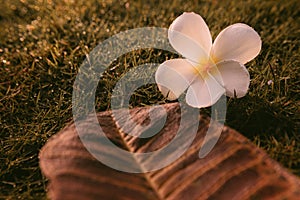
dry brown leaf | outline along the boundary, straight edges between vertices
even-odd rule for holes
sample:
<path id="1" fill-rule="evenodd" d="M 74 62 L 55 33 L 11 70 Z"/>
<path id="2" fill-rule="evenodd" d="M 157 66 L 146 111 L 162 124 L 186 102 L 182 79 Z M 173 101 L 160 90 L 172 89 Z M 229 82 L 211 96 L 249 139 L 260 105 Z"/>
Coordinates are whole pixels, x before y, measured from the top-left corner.
<path id="1" fill-rule="evenodd" d="M 96 159 L 86 150 L 78 136 L 75 125 L 71 124 L 50 139 L 40 152 L 40 166 L 42 171 L 49 180 L 48 194 L 51 199 L 130 199 L 172 199 L 176 200 L 187 199 L 218 199 L 299 199 L 300 193 L 300 183 L 299 178 L 289 173 L 276 162 L 269 158 L 267 154 L 237 132 L 227 127 L 224 128 L 222 134 L 213 150 L 204 159 L 199 159 L 198 153 L 209 124 L 209 119 L 199 116 L 199 127 L 196 137 L 191 146 L 182 156 L 170 165 L 157 171 L 145 173 L 128 173 L 115 170 L 103 164 Z M 122 133 L 111 116 L 111 112 L 102 112 L 97 115 L 100 124 L 107 137 L 121 148 L 134 152 L 147 152 L 159 149 L 171 141 L 177 131 L 180 119 L 180 108 L 177 103 L 163 105 L 168 114 L 167 121 L 163 129 L 156 135 L 147 139 L 130 136 Z M 137 124 L 148 124 L 148 108 L 134 108 L 130 111 Z M 97 126 L 89 126 L 84 133 L 91 143 L 100 139 L 95 136 Z M 95 151 L 106 151 L 104 147 L 93 145 Z M 187 124 L 185 128 L 187 138 L 191 124 Z M 80 122 L 80 126 L 84 127 L 88 120 Z M 109 154 L 113 152 L 107 151 L 108 156 L 119 156 Z M 161 116 L 156 116 L 158 124 Z M 132 127 L 132 131 L 139 131 Z M 128 164 L 124 159 L 124 165 Z"/>

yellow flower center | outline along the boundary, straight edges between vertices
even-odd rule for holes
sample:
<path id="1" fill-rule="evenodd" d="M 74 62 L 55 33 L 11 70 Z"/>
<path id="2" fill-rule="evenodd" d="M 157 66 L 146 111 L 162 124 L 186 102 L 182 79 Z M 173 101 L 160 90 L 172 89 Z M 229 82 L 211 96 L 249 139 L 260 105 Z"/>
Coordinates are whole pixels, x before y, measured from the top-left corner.
<path id="1" fill-rule="evenodd" d="M 195 73 L 200 76 L 204 79 L 206 76 L 207 78 L 208 72 L 209 72 L 216 67 L 216 66 L 215 62 L 211 59 L 207 59 L 209 60 L 202 61 L 201 60 L 197 66 L 195 66 Z"/>

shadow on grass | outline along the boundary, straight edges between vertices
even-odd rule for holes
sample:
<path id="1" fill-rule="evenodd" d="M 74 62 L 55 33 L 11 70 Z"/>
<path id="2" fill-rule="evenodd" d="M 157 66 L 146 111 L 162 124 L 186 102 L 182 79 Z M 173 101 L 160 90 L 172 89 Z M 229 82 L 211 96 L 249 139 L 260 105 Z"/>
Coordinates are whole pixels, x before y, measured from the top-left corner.
<path id="1" fill-rule="evenodd" d="M 240 100 L 230 99 L 228 103 L 227 125 L 231 126 L 242 133 L 246 136 L 251 139 L 255 136 L 264 136 L 268 133 L 275 137 L 280 137 L 286 134 L 291 134 L 295 133 L 296 125 L 295 121 L 288 116 L 290 115 L 283 110 L 283 105 L 273 104 L 259 97 L 255 96 L 251 96 L 247 95 L 247 96 Z"/>

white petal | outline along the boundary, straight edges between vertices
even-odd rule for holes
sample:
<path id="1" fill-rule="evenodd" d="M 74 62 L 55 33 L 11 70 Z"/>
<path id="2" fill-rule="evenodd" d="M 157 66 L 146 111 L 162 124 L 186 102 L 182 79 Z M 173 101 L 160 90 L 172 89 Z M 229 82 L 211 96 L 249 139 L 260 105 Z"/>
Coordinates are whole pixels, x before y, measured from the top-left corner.
<path id="1" fill-rule="evenodd" d="M 235 97 L 239 98 L 245 96 L 248 90 L 250 82 L 250 76 L 248 71 L 244 65 L 238 62 L 234 61 L 230 60 L 232 61 L 224 61 L 216 64 L 217 66 L 217 71 L 212 71 L 211 74 L 225 87 L 226 91 L 226 95 L 230 97 Z"/>
<path id="2" fill-rule="evenodd" d="M 159 89 L 162 93 L 167 99 L 172 100 L 177 99 L 187 88 L 196 76 L 195 70 L 193 66 L 185 59 L 171 59 L 173 60 L 168 60 L 161 64 L 158 68 L 155 75 L 155 79 Z"/>
<path id="3" fill-rule="evenodd" d="M 186 101 L 190 106 L 199 108 L 203 107 L 207 107 L 212 105 L 215 104 L 222 95 L 225 94 L 225 90 L 212 76 L 208 75 L 204 79 L 199 76 L 198 77 L 191 85 L 188 90 L 186 96 Z"/>
<path id="4" fill-rule="evenodd" d="M 185 12 L 174 20 L 169 29 L 168 33 L 168 37 L 170 42 L 174 49 L 188 59 L 194 62 L 199 63 L 203 59 L 207 59 L 212 45 L 212 40 L 210 32 L 205 22 L 201 16 L 192 12 Z"/>
<path id="5" fill-rule="evenodd" d="M 243 64 L 244 64 L 256 57 L 260 53 L 262 43 L 260 37 L 256 31 L 248 25 L 240 23 L 236 23 L 226 28 L 222 31 L 220 33 L 215 40 L 212 48 L 211 55 L 216 63 L 225 60 L 235 60 Z"/>

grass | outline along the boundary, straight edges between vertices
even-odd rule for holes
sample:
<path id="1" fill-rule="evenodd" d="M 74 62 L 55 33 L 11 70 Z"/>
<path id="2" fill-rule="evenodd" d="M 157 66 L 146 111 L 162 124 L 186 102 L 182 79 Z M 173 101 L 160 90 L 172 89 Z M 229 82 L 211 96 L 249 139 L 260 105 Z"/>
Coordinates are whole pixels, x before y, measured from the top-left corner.
<path id="1" fill-rule="evenodd" d="M 228 107 L 227 124 L 241 132 L 259 146 L 267 151 L 271 157 L 278 161 L 296 175 L 300 176 L 299 103 L 300 85 L 299 79 L 300 69 L 300 39 L 299 10 L 300 4 L 298 0 L 274 0 L 192 1 L 171 1 L 167 3 L 157 0 L 147 3 L 143 1 L 109 0 L 111 1 L 81 0 L 0 0 L 0 131 L 0 199 L 44 199 L 47 180 L 42 176 L 38 166 L 38 152 L 48 139 L 66 125 L 72 118 L 72 86 L 79 68 L 85 57 L 98 43 L 119 32 L 133 28 L 147 26 L 168 27 L 172 21 L 184 11 L 194 11 L 204 17 L 214 37 L 225 27 L 236 22 L 244 22 L 253 27 L 262 36 L 263 48 L 260 55 L 253 61 L 247 64 L 252 79 L 249 92 L 246 97 L 239 99 L 228 99 Z M 129 69 L 146 62 L 161 62 L 177 56 L 160 50 L 144 49 L 129 53 L 116 60 L 99 83 L 96 104 L 99 111 L 108 110 L 111 91 L 117 80 Z M 131 107 L 166 102 L 154 85 L 147 85 L 138 89 L 131 99 Z"/>

